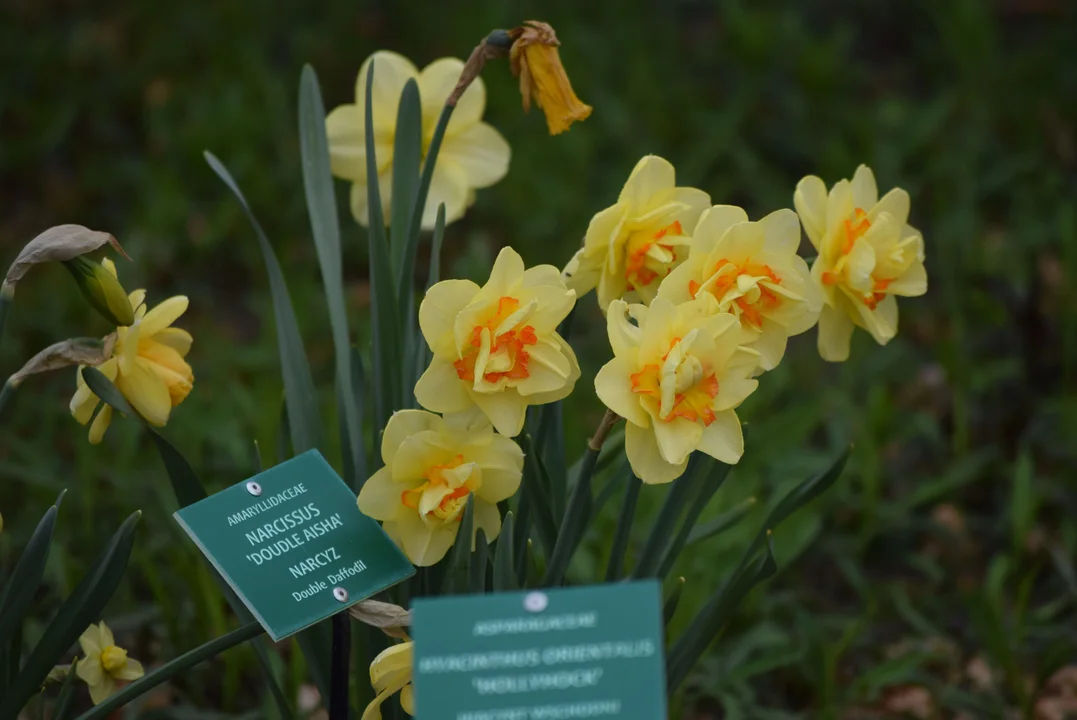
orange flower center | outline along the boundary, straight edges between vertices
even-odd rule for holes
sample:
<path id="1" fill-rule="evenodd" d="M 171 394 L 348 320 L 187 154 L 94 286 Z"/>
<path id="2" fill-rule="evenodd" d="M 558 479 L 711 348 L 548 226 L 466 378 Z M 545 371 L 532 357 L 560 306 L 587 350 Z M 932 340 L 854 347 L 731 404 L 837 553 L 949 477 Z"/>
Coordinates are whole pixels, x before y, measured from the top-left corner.
<path id="1" fill-rule="evenodd" d="M 422 496 L 427 491 L 452 485 L 445 475 L 445 471 L 454 469 L 465 463 L 462 454 L 457 454 L 453 459 L 446 463 L 431 466 L 424 475 L 427 480 L 421 485 L 413 489 L 405 490 L 401 495 L 402 504 L 410 509 L 418 510 Z M 452 515 L 459 505 L 458 501 L 468 496 L 472 491 L 470 484 L 466 482 L 452 490 L 442 498 L 436 507 L 426 512 L 427 515 L 435 514 L 443 518 Z M 463 516 L 457 515 L 455 519 L 458 520 Z"/>
<path id="2" fill-rule="evenodd" d="M 627 247 L 625 276 L 628 282 L 627 289 L 632 290 L 639 286 L 646 286 L 658 279 L 660 274 L 663 278 L 670 273 L 677 259 L 676 246 L 670 243 L 661 241 L 668 235 L 683 236 L 683 228 L 678 220 L 652 233 L 645 231 L 636 232 L 628 239 Z M 666 260 L 655 258 L 654 254 L 668 256 Z M 648 254 L 655 247 L 661 252 Z"/>
<path id="3" fill-rule="evenodd" d="M 780 284 L 780 278 L 768 265 L 753 263 L 749 261 L 739 265 L 727 259 L 720 259 L 709 275 L 714 279 L 707 290 L 720 302 L 729 290 L 737 286 L 739 277 L 743 275 L 766 279 L 775 284 Z M 740 317 L 760 329 L 763 320 L 762 311 L 775 309 L 781 302 L 780 296 L 761 284 L 757 283 L 758 297 L 742 295 L 733 301 L 739 310 Z M 689 283 L 689 292 L 695 299 L 703 284 L 692 279 Z"/>
<path id="4" fill-rule="evenodd" d="M 633 393 L 654 397 L 659 403 L 659 420 L 670 422 L 679 417 L 694 422 L 702 422 L 706 427 L 716 420 L 712 404 L 719 391 L 719 384 L 714 372 L 705 373 L 699 361 L 689 355 L 672 367 L 669 358 L 682 338 L 673 338 L 670 350 L 663 356 L 661 365 L 657 363 L 644 365 L 640 371 L 629 375 Z M 668 411 L 662 412 L 662 404 L 669 405 Z M 664 373 L 667 381 L 663 382 Z"/>
<path id="5" fill-rule="evenodd" d="M 530 357 L 524 347 L 537 344 L 538 340 L 533 326 L 527 325 L 509 330 L 498 335 L 494 334 L 503 321 L 520 308 L 520 302 L 516 298 L 504 296 L 499 299 L 497 313 L 484 324 L 475 326 L 471 333 L 468 348 L 463 357 L 453 362 L 459 379 L 471 382 L 475 381 L 475 367 L 482 343 L 483 330 L 488 330 L 491 336 L 490 357 L 500 356 L 506 359 L 508 369 L 499 371 L 485 372 L 482 377 L 486 382 L 496 383 L 503 378 L 518 380 L 529 378 L 528 364 Z"/>
<path id="6" fill-rule="evenodd" d="M 833 270 L 823 272 L 821 278 L 824 285 L 833 285 L 839 283 L 849 254 L 852 250 L 857 240 L 863 237 L 872 226 L 866 212 L 861 208 L 856 208 L 852 218 L 845 219 L 843 224 L 842 255 L 835 264 Z M 874 311 L 879 303 L 886 297 L 886 290 L 893 279 L 873 278 L 873 291 L 859 295 L 862 302 L 870 309 Z"/>

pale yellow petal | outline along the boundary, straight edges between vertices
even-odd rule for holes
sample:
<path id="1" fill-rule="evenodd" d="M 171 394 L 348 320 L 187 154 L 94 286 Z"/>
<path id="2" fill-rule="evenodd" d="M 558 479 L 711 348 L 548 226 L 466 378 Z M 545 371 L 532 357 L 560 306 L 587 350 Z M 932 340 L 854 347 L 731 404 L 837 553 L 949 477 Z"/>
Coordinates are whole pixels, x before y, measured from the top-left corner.
<path id="1" fill-rule="evenodd" d="M 424 409 L 439 413 L 454 413 L 466 411 L 474 405 L 467 389 L 467 383 L 459 379 L 455 368 L 451 362 L 435 356 L 426 370 L 415 385 L 414 394 L 417 401 Z"/>
<path id="2" fill-rule="evenodd" d="M 360 116 L 365 118 L 367 75 L 372 63 L 374 67 L 373 85 L 371 89 L 372 105 L 372 115 L 376 136 L 391 138 L 394 132 L 401 94 L 407 81 L 418 77 L 418 70 L 408 59 L 394 52 L 381 50 L 375 53 L 362 64 L 356 82 L 356 106 Z"/>
<path id="3" fill-rule="evenodd" d="M 105 675 L 101 660 L 101 653 L 99 648 L 93 653 L 87 651 L 86 646 L 80 638 L 80 643 L 83 649 L 84 657 L 80 658 L 76 670 L 76 675 L 91 687 L 102 683 Z"/>
<path id="4" fill-rule="evenodd" d="M 662 457 L 654 432 L 651 428 L 642 428 L 632 423 L 625 425 L 625 451 L 634 474 L 645 484 L 662 484 L 671 482 L 684 473 L 687 466 L 687 461 L 681 464 L 671 464 Z"/>
<path id="5" fill-rule="evenodd" d="M 693 232 L 692 252 L 709 253 L 729 228 L 737 224 L 750 221 L 747 214 L 741 207 L 729 205 L 716 205 L 703 212 Z"/>
<path id="6" fill-rule="evenodd" d="M 382 467 L 366 480 L 361 489 L 357 501 L 359 510 L 365 515 L 379 521 L 387 521 L 395 519 L 402 505 L 402 493 L 408 487 L 392 481 L 392 472 L 390 467 Z"/>
<path id="7" fill-rule="evenodd" d="M 412 671 L 414 646 L 412 642 L 405 642 L 392 645 L 380 652 L 373 661 L 369 669 L 371 684 L 374 689 L 379 691 L 388 689 L 392 692 L 396 692 L 408 682 Z"/>
<path id="8" fill-rule="evenodd" d="M 364 227 L 369 226 L 368 188 L 364 177 L 362 181 L 353 182 L 350 189 L 350 207 L 353 216 L 358 223 Z M 391 184 L 392 175 L 390 166 L 379 172 L 379 189 L 382 208 L 382 214 L 384 222 L 388 227 L 391 217 Z M 381 155 L 380 151 L 378 155 L 380 164 Z"/>
<path id="9" fill-rule="evenodd" d="M 453 333 L 456 318 L 459 313 L 474 297 L 480 290 L 479 286 L 469 280 L 452 279 L 438 282 L 427 291 L 419 309 L 419 325 L 425 339 L 434 354 L 447 358 L 456 358 L 457 354 Z"/>
<path id="10" fill-rule="evenodd" d="M 818 176 L 807 176 L 798 183 L 794 195 L 794 206 L 806 233 L 813 246 L 818 250 L 827 227 L 827 192 L 825 184 Z"/>
<path id="11" fill-rule="evenodd" d="M 476 498 L 473 505 L 474 513 L 474 529 L 476 534 L 479 529 L 483 530 L 487 543 L 491 542 L 497 538 L 501 528 L 501 519 L 500 514 L 496 505 L 480 500 Z M 474 550 L 474 539 L 472 545 L 472 550 Z"/>
<path id="12" fill-rule="evenodd" d="M 404 552 L 414 565 L 422 567 L 430 566 L 442 560 L 455 541 L 459 527 L 458 523 L 449 523 L 435 527 L 429 526 L 414 512 L 400 514 L 396 523 L 396 530 L 403 544 Z"/>
<path id="13" fill-rule="evenodd" d="M 148 363 L 140 359 L 132 364 L 129 371 L 118 374 L 115 385 L 139 414 L 151 425 L 162 426 L 167 423 L 172 405 L 166 383 L 148 367 Z"/>
<path id="14" fill-rule="evenodd" d="M 910 209 L 910 199 L 908 193 L 900 188 L 894 188 L 881 198 L 877 204 L 868 210 L 868 218 L 873 224 L 881 213 L 888 213 L 899 227 L 903 226 L 907 221 Z"/>
<path id="15" fill-rule="evenodd" d="M 90 443 L 95 445 L 101 442 L 110 424 L 112 416 L 113 410 L 110 406 L 104 404 L 98 413 L 90 427 L 88 438 Z"/>
<path id="16" fill-rule="evenodd" d="M 331 171 L 334 176 L 353 181 L 366 181 L 365 122 L 358 105 L 346 104 L 335 108 L 326 116 L 326 128 L 329 150 Z"/>
<path id="17" fill-rule="evenodd" d="M 385 690 L 376 694 L 376 696 L 367 706 L 364 710 L 360 720 L 382 720 L 383 718 L 380 709 L 385 700 L 393 694 L 390 690 Z"/>
<path id="18" fill-rule="evenodd" d="M 926 270 L 922 262 L 914 262 L 902 276 L 892 281 L 887 287 L 887 291 L 895 295 L 914 297 L 925 294 L 927 290 L 927 275 Z"/>
<path id="19" fill-rule="evenodd" d="M 611 303 L 608 309 L 607 320 L 607 334 L 614 354 L 618 356 L 638 352 L 642 337 L 640 327 L 629 321 L 629 305 L 623 301 L 618 300 Z"/>
<path id="20" fill-rule="evenodd" d="M 661 455 L 670 465 L 679 465 L 687 462 L 689 454 L 697 447 L 703 432 L 703 427 L 698 422 L 676 417 L 669 421 L 655 420 L 652 424 L 653 429 Z"/>
<path id="21" fill-rule="evenodd" d="M 391 464 L 401 444 L 406 441 L 409 437 L 428 430 L 441 431 L 444 427 L 443 419 L 432 413 L 415 409 L 406 409 L 393 413 L 386 425 L 383 433 L 381 445 L 381 453 L 383 461 L 387 464 Z"/>
<path id="22" fill-rule="evenodd" d="M 511 497 L 518 491 L 521 481 L 524 456 L 518 444 L 509 438 L 499 435 L 493 435 L 490 445 L 469 448 L 466 459 L 479 464 L 482 474 L 482 485 L 476 492 L 476 496 L 489 503 L 498 503 Z"/>
<path id="23" fill-rule="evenodd" d="M 472 188 L 485 188 L 497 183 L 507 174 L 511 155 L 510 146 L 503 136 L 490 125 L 480 122 L 472 125 L 455 136 L 446 138 L 441 148 L 438 162 L 450 162 L 462 169 L 468 186 Z"/>
<path id="24" fill-rule="evenodd" d="M 878 202 L 878 191 L 874 175 L 870 168 L 862 164 L 856 170 L 851 182 L 853 205 L 866 211 L 872 208 Z"/>
<path id="25" fill-rule="evenodd" d="M 157 342 L 172 348 L 182 357 L 187 355 L 192 345 L 193 339 L 189 332 L 179 328 L 168 327 L 156 333 L 153 339 Z"/>
<path id="26" fill-rule="evenodd" d="M 107 645 L 103 643 L 101 635 L 101 630 L 99 626 L 95 624 L 91 624 L 87 628 L 79 637 L 79 643 L 83 653 L 88 658 L 98 657 L 98 662 L 101 661 L 99 657 Z M 82 673 L 80 668 L 79 676 L 83 677 Z M 92 669 L 88 669 L 87 672 L 92 672 Z"/>
<path id="27" fill-rule="evenodd" d="M 521 396 L 510 390 L 491 393 L 471 393 L 472 398 L 487 417 L 498 432 L 507 437 L 516 437 L 522 430 L 526 413 L 527 403 Z"/>
<path id="28" fill-rule="evenodd" d="M 117 680 L 131 681 L 136 680 L 144 675 L 144 669 L 141 663 L 137 660 L 128 658 L 124 667 L 112 674 Z"/>
<path id="29" fill-rule="evenodd" d="M 432 178 L 422 220 L 422 229 L 431 230 L 435 227 L 438 205 L 445 203 L 446 224 L 456 221 L 462 217 L 468 205 L 469 189 L 468 178 L 463 168 L 456 162 L 439 156 Z"/>
<path id="30" fill-rule="evenodd" d="M 764 246 L 767 251 L 781 255 L 792 255 L 796 253 L 800 243 L 800 224 L 796 213 L 788 209 L 781 209 L 766 215 L 758 221 L 764 235 Z"/>
<path id="31" fill-rule="evenodd" d="M 652 155 L 647 155 L 640 160 L 633 170 L 620 194 L 618 201 L 635 208 L 647 208 L 653 196 L 664 190 L 675 187 L 675 170 L 671 163 L 660 157 Z"/>
<path id="32" fill-rule="evenodd" d="M 415 716 L 414 701 L 413 685 L 409 683 L 401 689 L 399 698 L 402 709 L 411 716 Z"/>
<path id="33" fill-rule="evenodd" d="M 180 317 L 187 310 L 189 303 L 187 296 L 174 296 L 167 299 L 146 313 L 141 322 L 141 337 L 147 338 L 168 327 Z"/>
<path id="34" fill-rule="evenodd" d="M 833 362 L 843 362 L 849 357 L 850 342 L 854 327 L 853 323 L 846 313 L 829 305 L 825 305 L 821 310 L 818 326 L 818 350 L 821 357 L 825 360 Z"/>
<path id="35" fill-rule="evenodd" d="M 841 180 L 832 187 L 827 198 L 826 213 L 826 236 L 830 238 L 836 238 L 842 233 L 844 221 L 851 217 L 855 209 L 852 200 L 851 186 L 848 180 Z M 820 248 L 822 252 L 827 248 Z"/>
<path id="36" fill-rule="evenodd" d="M 447 99 L 459 81 L 465 63 L 461 59 L 445 57 L 434 61 L 421 70 L 418 77 L 418 83 L 421 98 L 424 138 L 430 138 Z M 446 140 L 468 130 L 481 120 L 485 108 L 486 96 L 485 86 L 481 77 L 476 77 L 460 98 L 454 110 L 446 131 Z"/>
<path id="37" fill-rule="evenodd" d="M 594 382 L 597 396 L 607 407 L 633 424 L 646 428 L 650 423 L 650 418 L 641 405 L 638 394 L 632 391 L 631 375 L 638 370 L 635 360 L 629 355 L 615 357 L 600 369 L 595 378 Z"/>
<path id="38" fill-rule="evenodd" d="M 101 703 L 113 694 L 116 688 L 115 680 L 109 674 L 103 674 L 101 678 L 100 682 L 88 686 L 92 702 L 97 705 Z"/>
<path id="39" fill-rule="evenodd" d="M 115 645 L 115 641 L 114 636 L 111 630 L 103 620 L 99 624 L 99 632 L 98 637 L 100 646 L 103 650 Z"/>
<path id="40" fill-rule="evenodd" d="M 740 422 L 734 410 L 727 410 L 716 413 L 715 420 L 705 427 L 697 449 L 726 464 L 736 464 L 743 454 L 744 448 L 743 436 Z"/>

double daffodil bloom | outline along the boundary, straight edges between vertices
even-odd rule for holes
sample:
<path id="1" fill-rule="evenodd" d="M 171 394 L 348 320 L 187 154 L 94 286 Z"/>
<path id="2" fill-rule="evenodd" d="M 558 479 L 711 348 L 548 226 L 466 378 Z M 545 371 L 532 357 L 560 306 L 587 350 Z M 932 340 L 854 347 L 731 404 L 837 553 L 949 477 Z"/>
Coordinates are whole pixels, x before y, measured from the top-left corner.
<path id="1" fill-rule="evenodd" d="M 385 648 L 372 662 L 370 668 L 371 684 L 376 693 L 375 699 L 370 702 L 361 716 L 361 720 L 381 720 L 382 716 L 380 709 L 383 702 L 394 693 L 399 692 L 401 707 L 410 715 L 414 716 L 414 705 L 412 681 L 413 663 L 413 641 L 408 641 Z"/>
<path id="2" fill-rule="evenodd" d="M 141 664 L 136 660 L 129 658 L 126 650 L 115 645 L 114 635 L 103 621 L 98 625 L 92 625 L 80 636 L 79 641 L 84 657 L 77 662 L 76 675 L 88 685 L 92 701 L 95 705 L 100 704 L 116 691 L 116 681 L 132 681 L 144 676 L 144 670 Z"/>
<path id="3" fill-rule="evenodd" d="M 581 373 L 574 352 L 555 330 L 574 306 L 576 294 L 566 287 L 555 267 L 543 264 L 526 270 L 521 256 L 509 247 L 504 247 L 497 257 L 487 283 L 482 288 L 469 280 L 448 280 L 435 284 L 427 293 L 419 308 L 419 325 L 434 357 L 415 387 L 415 396 L 421 406 L 439 413 L 482 412 L 502 435 L 514 437 L 522 430 L 527 406 L 555 402 L 569 395 Z"/>
<path id="4" fill-rule="evenodd" d="M 113 356 L 96 368 L 112 381 L 136 411 L 152 425 L 162 426 L 167 423 L 172 408 L 181 403 L 191 391 L 194 379 L 191 367 L 184 359 L 191 347 L 192 337 L 185 330 L 170 327 L 188 308 L 188 299 L 184 296 L 171 297 L 147 312 L 144 302 L 146 290 L 140 289 L 130 293 L 129 300 L 134 313 L 134 323 L 129 327 L 117 327 Z M 70 403 L 70 410 L 77 421 L 84 425 L 89 422 L 100 400 L 85 383 L 80 365 L 77 377 L 77 389 Z M 97 414 L 90 427 L 89 440 L 93 445 L 100 442 L 111 421 L 112 407 L 105 405 Z M 112 274 L 116 272 L 113 263 L 106 259 L 102 263 Z"/>
<path id="5" fill-rule="evenodd" d="M 421 99 L 422 131 L 422 158 L 424 162 L 439 117 L 447 99 L 459 80 L 464 63 L 456 58 L 442 58 L 431 63 L 420 72 L 407 58 L 389 51 L 379 51 L 366 60 L 360 69 L 355 88 L 355 103 L 338 106 L 327 115 L 326 122 L 332 174 L 352 182 L 350 208 L 356 220 L 365 227 L 369 223 L 365 137 L 366 88 L 369 69 L 374 64 L 372 108 L 379 188 L 385 222 L 389 224 L 392 196 L 392 168 L 398 109 L 405 83 L 414 78 L 417 82 Z M 433 229 L 439 203 L 446 204 L 446 223 L 458 220 L 475 200 L 475 189 L 488 187 L 502 179 L 507 172 L 511 152 L 508 144 L 499 132 L 481 120 L 485 109 L 486 91 L 481 78 L 476 78 L 459 99 L 446 130 L 437 159 L 422 220 L 423 229 Z"/>
<path id="6" fill-rule="evenodd" d="M 758 382 L 750 377 L 758 362 L 758 353 L 741 347 L 744 332 L 734 314 L 717 312 L 718 301 L 710 293 L 701 293 L 697 299 L 677 306 L 660 296 L 648 307 L 617 301 L 611 303 L 607 317 L 608 333 L 615 357 L 600 370 L 595 380 L 596 393 L 606 406 L 626 419 L 625 450 L 634 474 L 647 484 L 669 483 L 684 473 L 690 453 L 697 449 L 727 464 L 737 464 L 743 452 L 743 436 L 735 408 L 756 389 Z"/>
<path id="7" fill-rule="evenodd" d="M 717 310 L 734 314 L 748 334 L 745 343 L 760 353 L 760 367 L 770 371 L 780 363 L 785 351 L 788 337 L 804 332 L 816 324 L 822 303 L 822 293 L 811 280 L 808 264 L 796 254 L 800 239 L 800 227 L 796 214 L 788 209 L 776 211 L 755 222 L 750 222 L 743 209 L 732 206 L 715 206 L 704 213 L 693 233 L 687 260 L 673 271 L 660 285 L 658 296 L 677 304 L 690 301 L 702 293 L 711 295 L 718 301 Z"/>
<path id="8" fill-rule="evenodd" d="M 667 160 L 648 154 L 636 165 L 614 205 L 599 212 L 591 219 L 583 244 L 564 270 L 568 286 L 581 295 L 597 287 L 598 302 L 604 313 L 611 302 L 632 291 L 643 304 L 649 304 L 656 296 L 660 282 L 688 256 L 689 236 L 701 215 L 711 204 L 708 194 L 698 189 L 675 186 L 675 169 Z"/>
<path id="9" fill-rule="evenodd" d="M 874 175 L 868 167 L 860 164 L 851 182 L 843 179 L 833 186 L 828 195 L 823 181 L 813 175 L 798 182 L 794 197 L 795 205 L 807 235 L 819 254 L 811 269 L 812 277 L 822 288 L 826 300 L 819 319 L 818 345 L 820 354 L 827 361 L 847 360 L 854 324 L 865 328 L 881 346 L 897 335 L 898 311 L 896 296 L 918 296 L 926 293 L 927 285 L 922 234 L 907 223 L 910 207 L 909 195 L 903 189 L 895 188 L 880 199 Z"/>
<path id="10" fill-rule="evenodd" d="M 445 418 L 420 410 L 404 410 L 394 414 L 387 424 L 382 438 L 381 451 L 385 465 L 365 482 L 356 501 L 361 512 L 383 523 L 383 528 L 416 566 L 430 566 L 441 560 L 457 539 L 461 518 L 470 496 L 474 495 L 474 528 L 483 530 L 487 541 L 495 540 L 502 523 L 496 503 L 511 497 L 520 485 L 524 455 L 515 441 L 495 433 L 486 420 L 473 416 L 452 416 Z"/>

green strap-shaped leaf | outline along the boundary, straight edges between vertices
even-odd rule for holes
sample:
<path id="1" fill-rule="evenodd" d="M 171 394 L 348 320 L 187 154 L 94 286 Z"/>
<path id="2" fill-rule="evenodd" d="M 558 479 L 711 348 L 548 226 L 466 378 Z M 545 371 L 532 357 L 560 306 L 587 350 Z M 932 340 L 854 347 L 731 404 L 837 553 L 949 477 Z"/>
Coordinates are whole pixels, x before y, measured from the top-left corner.
<path id="1" fill-rule="evenodd" d="M 60 608 L 31 653 L 24 666 L 0 701 L 0 718 L 12 718 L 42 686 L 49 672 L 92 622 L 96 622 L 122 578 L 133 546 L 135 529 L 142 512 L 137 510 L 120 526 L 88 572 Z"/>
<path id="2" fill-rule="evenodd" d="M 526 576 L 526 561 L 527 545 L 530 539 L 531 517 L 531 505 L 528 493 L 524 491 L 517 494 L 516 516 L 514 524 L 513 551 L 513 564 L 518 586 L 523 586 Z"/>
<path id="3" fill-rule="evenodd" d="M 489 548 L 485 533 L 480 527 L 475 533 L 475 547 L 470 560 L 468 590 L 470 594 L 484 594 L 486 589 L 486 582 L 489 553 Z"/>
<path id="4" fill-rule="evenodd" d="M 515 519 L 512 512 L 507 512 L 503 520 L 501 531 L 498 537 L 494 552 L 493 571 L 493 588 L 495 592 L 504 592 L 514 590 L 518 587 L 517 577 L 514 567 L 514 527 Z"/>
<path id="5" fill-rule="evenodd" d="M 8 379 L 0 389 L 0 422 L 2 422 L 5 416 L 5 409 L 14 393 L 17 386 Z"/>
<path id="6" fill-rule="evenodd" d="M 395 129 L 393 163 L 392 169 L 391 220 L 390 224 L 392 265 L 396 274 L 399 307 L 405 307 L 408 295 L 412 292 L 413 268 L 405 266 L 407 252 L 410 245 L 410 223 L 420 179 L 419 175 L 422 158 L 422 112 L 418 85 L 415 79 L 409 79 L 405 85 L 401 94 Z"/>
<path id="7" fill-rule="evenodd" d="M 298 454 L 321 445 L 321 423 L 314 383 L 285 278 L 273 249 L 240 189 L 227 169 L 212 153 L 205 151 L 204 156 L 208 164 L 236 197 L 255 231 L 268 275 L 277 331 L 278 346 L 286 400 L 288 405 L 291 436 L 294 453 Z"/>
<path id="8" fill-rule="evenodd" d="M 355 402 L 350 361 L 351 341 L 343 288 L 340 231 L 335 194 L 330 168 L 328 143 L 325 122 L 326 115 L 317 77 L 312 67 L 306 64 L 302 72 L 299 91 L 299 130 L 304 184 L 312 234 L 320 265 L 334 345 L 337 388 L 341 402 L 337 403 L 345 431 L 342 435 L 342 446 L 352 459 L 352 473 L 347 477 L 356 493 L 366 479 L 364 475 L 355 475 L 355 469 L 366 464 L 358 460 L 364 453 L 360 412 Z"/>
<path id="9" fill-rule="evenodd" d="M 198 664 L 266 632 L 257 621 L 252 621 L 199 647 L 195 648 L 146 674 L 111 696 L 100 704 L 79 716 L 76 720 L 92 720 L 98 718 L 107 718 L 109 714 L 166 681 Z"/>
<path id="10" fill-rule="evenodd" d="M 667 669 L 667 682 L 670 690 L 675 691 L 686 678 L 688 673 L 729 620 L 733 612 L 748 592 L 759 583 L 775 574 L 777 567 L 773 554 L 773 547 L 769 540 L 769 533 L 765 533 L 765 551 L 751 566 L 747 565 L 733 575 L 713 596 L 674 645 L 668 656 Z"/>
<path id="11" fill-rule="evenodd" d="M 713 496 L 728 476 L 732 466 L 717 461 L 708 456 L 700 457 L 700 466 L 697 472 L 698 478 L 695 483 L 694 496 L 688 504 L 685 518 L 677 532 L 665 550 L 656 576 L 662 580 L 668 575 L 684 547 L 701 514 Z"/>
<path id="12" fill-rule="evenodd" d="M 664 602 L 663 609 L 664 623 L 667 627 L 675 614 L 680 601 L 685 583 L 685 577 L 679 577 L 674 587 Z"/>
<path id="13" fill-rule="evenodd" d="M 447 567 L 442 586 L 442 594 L 458 594 L 466 591 L 470 576 L 470 570 L 472 558 L 472 539 L 474 532 L 474 494 L 468 496 L 467 503 L 461 519 L 456 539 L 445 560 Z"/>
<path id="14" fill-rule="evenodd" d="M 445 230 L 445 206 L 442 202 L 438 207 L 433 235 L 426 287 L 427 291 L 439 281 L 441 256 Z M 431 361 L 431 352 L 420 331 L 416 331 L 414 336 L 416 357 L 414 370 L 411 376 L 411 388 L 416 383 Z M 409 405 L 418 407 L 412 390 Z"/>
<path id="15" fill-rule="evenodd" d="M 78 660 L 80 659 L 76 657 L 71 664 L 68 673 L 64 679 L 54 709 L 52 720 L 66 720 L 72 711 L 75 694 Z"/>
<path id="16" fill-rule="evenodd" d="M 591 517 L 592 504 L 591 481 L 600 450 L 588 447 L 585 453 L 579 476 L 572 490 L 557 536 L 554 548 L 548 560 L 543 586 L 555 587 L 561 584 L 571 558 L 584 534 Z"/>
<path id="17" fill-rule="evenodd" d="M 401 395 L 400 387 L 404 350 L 398 323 L 397 291 L 390 261 L 380 194 L 372 112 L 372 91 L 376 62 L 372 60 L 368 71 L 366 89 L 365 141 L 367 178 L 369 266 L 371 293 L 371 315 L 373 330 L 373 382 L 375 414 L 374 433 L 374 448 L 378 446 L 378 434 L 385 426 L 393 410 L 393 405 Z"/>
<path id="18" fill-rule="evenodd" d="M 53 505 L 48 509 L 39 522 L 5 585 L 2 600 L 0 604 L 0 649 L 7 650 L 17 628 L 21 626 L 26 613 L 32 603 L 42 578 L 53 536 L 59 506 Z M 5 678 L 0 678 L 0 689 L 4 684 Z"/>
<path id="19" fill-rule="evenodd" d="M 537 451 L 529 434 L 525 433 L 521 436 L 525 457 L 523 475 L 523 493 L 528 499 L 532 521 L 540 542 L 548 557 L 552 554 L 557 541 L 557 528 L 549 494 L 550 482 L 540 455 Z"/>
<path id="20" fill-rule="evenodd" d="M 694 528 L 689 535 L 686 545 L 690 545 L 704 541 L 714 537 L 733 527 L 746 517 L 757 503 L 756 497 L 749 497 L 739 503 L 732 508 L 709 521 Z"/>
<path id="21" fill-rule="evenodd" d="M 606 582 L 613 582 L 621 578 L 623 571 L 625 555 L 629 541 L 639 495 L 642 487 L 642 482 L 632 474 L 631 469 L 626 460 L 624 472 L 628 472 L 628 487 L 622 505 L 612 544 L 605 578 Z"/>
<path id="22" fill-rule="evenodd" d="M 673 534 L 676 524 L 692 494 L 691 490 L 695 483 L 696 469 L 700 463 L 699 453 L 693 453 L 685 472 L 672 483 L 657 517 L 656 518 L 632 574 L 633 578 L 655 577 L 663 552 Z"/>

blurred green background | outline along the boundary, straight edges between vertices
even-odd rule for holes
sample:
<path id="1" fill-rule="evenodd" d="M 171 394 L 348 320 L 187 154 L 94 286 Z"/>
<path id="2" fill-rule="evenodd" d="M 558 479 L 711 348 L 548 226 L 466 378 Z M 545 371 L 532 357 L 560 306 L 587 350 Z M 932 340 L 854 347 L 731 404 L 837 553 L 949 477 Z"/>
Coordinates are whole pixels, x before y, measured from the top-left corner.
<path id="1" fill-rule="evenodd" d="M 484 277 L 498 248 L 511 243 L 529 262 L 565 264 L 592 214 L 610 204 L 639 156 L 654 152 L 674 162 L 680 183 L 707 189 L 715 202 L 741 204 L 753 218 L 791 203 L 796 180 L 812 172 L 833 183 L 866 162 L 884 189 L 900 185 L 913 195 L 911 220 L 926 236 L 930 290 L 926 297 L 902 301 L 899 338 L 883 349 L 858 331 L 849 363 L 830 367 L 816 357 L 814 331 L 793 341 L 785 362 L 744 406 L 748 452 L 706 511 L 706 520 L 756 498 L 755 511 L 719 537 L 692 546 L 674 572 L 687 580 L 676 629 L 725 577 L 756 530 L 766 504 L 853 441 L 853 459 L 838 487 L 788 522 L 776 536 L 781 574 L 751 597 L 677 702 L 677 717 L 712 718 L 1030 717 L 1054 720 L 1077 708 L 1077 573 L 1077 61 L 1077 4 L 1064 0 L 948 0 L 772 2 L 639 1 L 158 3 L 124 0 L 104 4 L 6 0 L 0 14 L 0 265 L 49 225 L 74 222 L 114 233 L 134 260 L 117 264 L 126 287 L 149 287 L 151 303 L 180 292 L 192 300 L 180 325 L 194 334 L 195 389 L 166 430 L 214 489 L 252 474 L 254 439 L 268 459 L 276 456 L 281 387 L 267 284 L 252 232 L 235 203 L 201 158 L 207 148 L 231 167 L 284 265 L 312 364 L 329 406 L 333 347 L 304 202 L 296 130 L 296 86 L 304 62 L 316 67 L 327 107 L 352 101 L 357 67 L 376 48 L 396 49 L 421 65 L 445 55 L 463 57 L 491 29 L 538 17 L 556 27 L 574 87 L 595 113 L 563 136 L 548 138 L 540 113 L 522 114 L 517 87 L 504 62 L 487 67 L 488 121 L 501 130 L 514 149 L 510 173 L 447 231 L 443 275 Z M 74 372 L 29 380 L 14 397 L 0 431 L 0 567 L 8 572 L 34 525 L 61 488 L 68 488 L 40 607 L 55 607 L 122 518 L 137 507 L 146 512 L 126 581 L 105 616 L 135 656 L 152 665 L 227 630 L 230 618 L 201 558 L 171 519 L 174 501 L 156 453 L 131 422 L 115 421 L 103 445 L 94 448 L 67 412 Z M 84 306 L 64 269 L 44 266 L 22 281 L 0 350 L 0 373 L 7 375 L 43 346 L 70 336 L 104 334 L 111 328 Z M 165 718 L 192 706 L 238 713 L 262 708 L 248 648 L 196 669 L 147 701 Z M 609 354 L 599 312 L 588 296 L 573 340 L 585 369 L 571 408 L 568 443 L 577 451 L 601 414 L 588 380 Z M 346 185 L 339 186 L 353 332 L 366 337 L 366 236 L 347 215 Z M 605 564 L 617 499 L 592 528 L 571 572 L 577 580 L 594 577 Z M 287 642 L 280 650 L 291 691 L 300 691 L 303 663 Z M 664 488 L 646 488 L 641 515 L 658 507 Z"/>

